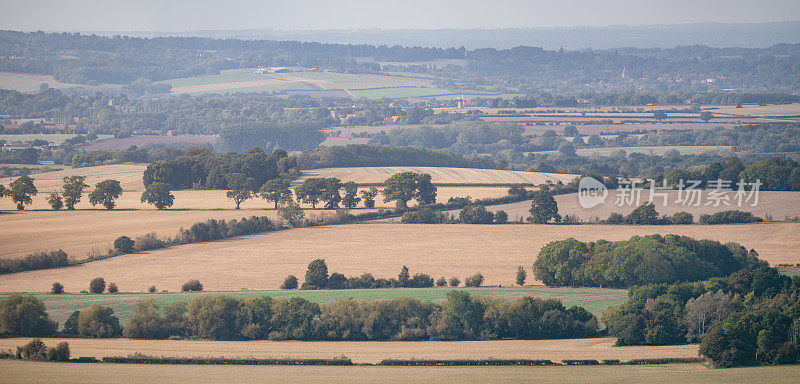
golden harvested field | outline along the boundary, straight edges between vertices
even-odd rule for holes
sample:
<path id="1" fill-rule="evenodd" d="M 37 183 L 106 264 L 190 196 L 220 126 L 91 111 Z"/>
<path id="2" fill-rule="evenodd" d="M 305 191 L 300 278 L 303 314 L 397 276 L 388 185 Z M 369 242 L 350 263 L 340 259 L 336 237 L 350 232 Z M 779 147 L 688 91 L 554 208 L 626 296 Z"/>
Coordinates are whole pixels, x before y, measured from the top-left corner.
<path id="1" fill-rule="evenodd" d="M 38 190 L 40 195 L 51 192 L 55 190 L 60 190 L 63 183 L 63 176 L 82 175 L 87 177 L 86 184 L 90 185 L 89 190 L 93 189 L 94 185 L 99 182 L 106 179 L 114 179 L 120 181 L 124 191 L 143 191 L 143 186 L 142 175 L 147 166 L 146 164 L 118 164 L 114 165 L 105 165 L 93 167 L 77 168 L 69 168 L 59 171 L 40 173 L 31 175 Z M 0 184 L 7 185 L 16 178 L 0 178 Z"/>
<path id="2" fill-rule="evenodd" d="M 532 184 L 541 184 L 549 180 L 554 182 L 559 181 L 567 182 L 573 179 L 578 175 L 517 171 L 444 167 L 359 167 L 337 168 L 326 168 L 304 171 L 298 182 L 310 177 L 335 177 L 345 181 L 354 181 L 358 183 L 381 183 L 394 174 L 406 171 L 411 171 L 431 174 L 433 183 L 495 184 L 523 183 Z"/>
<path id="3" fill-rule="evenodd" d="M 127 356 L 138 352 L 146 355 L 178 357 L 276 358 L 333 358 L 344 355 L 350 358 L 355 363 L 378 363 L 384 359 L 544 359 L 559 361 L 566 359 L 617 359 L 624 361 L 641 358 L 686 357 L 696 357 L 698 353 L 698 344 L 666 346 L 638 346 L 614 347 L 615 337 L 599 338 L 544 340 L 441 341 L 316 341 L 312 342 L 296 341 L 265 341 L 149 340 L 123 339 L 43 339 L 46 345 L 54 345 L 61 341 L 69 342 L 73 356 Z M 28 342 L 27 338 L 0 339 L 0 350 L 13 349 Z"/>
<path id="4" fill-rule="evenodd" d="M 225 382 L 248 383 L 281 382 L 304 383 L 339 382 L 346 378 L 348 383 L 387 383 L 400 381 L 408 383 L 454 382 L 463 383 L 485 383 L 489 382 L 518 383 L 542 382 L 547 383 L 680 383 L 758 382 L 781 383 L 793 383 L 800 372 L 800 365 L 791 365 L 722 369 L 710 369 L 701 364 L 680 364 L 637 366 L 571 366 L 537 367 L 510 366 L 494 367 L 404 367 L 366 366 L 263 366 L 96 364 L 52 363 L 5 360 L 0 362 L 0 377 L 4 382 L 15 383 L 49 382 L 106 384 L 120 382 L 199 383 L 216 383 Z"/>
<path id="5" fill-rule="evenodd" d="M 745 105 L 741 108 L 736 108 L 736 106 L 722 106 L 709 110 L 713 113 L 715 113 L 748 116 L 796 116 L 800 115 L 800 103 L 791 103 L 787 104 L 773 104 L 761 106 L 753 104 Z"/>
<path id="6" fill-rule="evenodd" d="M 691 212 L 696 222 L 700 215 L 727 210 L 738 210 L 751 212 L 755 215 L 764 218 L 769 214 L 776 220 L 781 221 L 790 218 L 800 217 L 800 192 L 776 191 L 760 191 L 758 204 L 754 207 L 748 202 L 739 207 L 734 192 L 726 193 L 730 205 L 721 204 L 717 207 L 703 205 L 709 201 L 705 190 L 701 192 L 700 206 L 685 206 L 675 203 L 678 196 L 678 191 L 668 191 L 667 207 L 662 205 L 662 198 L 658 197 L 654 199 L 657 211 L 661 214 L 671 215 L 680 211 Z M 577 194 L 567 194 L 555 196 L 560 214 L 565 215 L 576 216 L 585 221 L 590 221 L 594 218 L 606 219 L 613 212 L 627 215 L 635 209 L 636 205 L 624 205 L 620 207 L 616 205 L 617 192 L 611 189 L 605 203 L 589 209 L 582 208 L 579 203 Z M 509 215 L 509 219 L 513 221 L 521 217 L 529 217 L 530 200 L 520 202 L 487 207 L 490 211 L 505 210 Z M 649 198 L 649 190 L 643 190 L 641 196 L 641 203 L 647 202 Z"/>
<path id="7" fill-rule="evenodd" d="M 91 279 L 98 276 L 117 283 L 121 291 L 129 292 L 144 291 L 151 285 L 162 287 L 177 287 L 189 279 L 199 279 L 207 290 L 274 289 L 290 274 L 302 277 L 309 262 L 317 257 L 326 259 L 329 269 L 350 276 L 369 272 L 378 277 L 394 277 L 404 264 L 414 273 L 427 273 L 433 276 L 456 276 L 462 279 L 479 271 L 485 276 L 485 285 L 513 285 L 515 268 L 520 265 L 530 268 L 541 247 L 551 241 L 573 237 L 582 241 L 627 239 L 634 235 L 661 234 L 677 234 L 726 242 L 736 242 L 757 250 L 763 259 L 773 264 L 800 262 L 800 223 L 767 223 L 761 224 L 705 226 L 698 225 L 666 226 L 555 225 L 443 225 L 357 224 L 295 229 L 278 232 L 246 236 L 228 240 L 184 245 L 150 252 L 120 256 L 67 268 L 23 272 L 0 276 L 0 292 L 24 291 L 31 292 L 48 292 L 53 281 L 61 282 L 69 293 L 83 290 Z"/>

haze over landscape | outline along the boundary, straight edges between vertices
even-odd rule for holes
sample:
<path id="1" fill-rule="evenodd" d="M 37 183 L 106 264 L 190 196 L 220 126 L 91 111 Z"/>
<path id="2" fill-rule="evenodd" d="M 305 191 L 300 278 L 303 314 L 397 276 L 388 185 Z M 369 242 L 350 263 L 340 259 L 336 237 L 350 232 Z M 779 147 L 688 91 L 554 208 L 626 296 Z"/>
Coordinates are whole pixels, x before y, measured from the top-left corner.
<path id="1" fill-rule="evenodd" d="M 800 113 L 800 7 L 787 0 L 431 1 L 194 1 L 0 0 L 0 319 L 0 381 L 5 382 L 303 382 L 369 382 L 393 376 L 409 382 L 794 382 L 800 373 Z"/>

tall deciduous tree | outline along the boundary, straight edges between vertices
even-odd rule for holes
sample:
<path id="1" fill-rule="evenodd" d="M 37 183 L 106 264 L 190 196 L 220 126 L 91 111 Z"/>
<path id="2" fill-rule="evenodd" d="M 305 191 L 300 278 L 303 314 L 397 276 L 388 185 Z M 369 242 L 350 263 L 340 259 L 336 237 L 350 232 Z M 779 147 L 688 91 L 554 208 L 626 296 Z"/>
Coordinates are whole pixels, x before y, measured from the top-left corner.
<path id="1" fill-rule="evenodd" d="M 99 182 L 94 189 L 89 195 L 89 200 L 92 205 L 102 204 L 105 208 L 109 210 L 113 209 L 116 205 L 115 200 L 124 192 L 119 181 L 110 179 Z"/>
<path id="2" fill-rule="evenodd" d="M 403 209 L 407 208 L 409 200 L 415 199 L 421 204 L 430 204 L 435 203 L 437 188 L 432 184 L 430 174 L 422 174 L 410 171 L 394 174 L 384 182 L 384 188 L 383 193 L 385 197 L 383 202 L 395 201 L 397 208 Z"/>
<path id="3" fill-rule="evenodd" d="M 17 210 L 23 210 L 26 204 L 31 204 L 33 196 L 37 195 L 38 191 L 33 182 L 33 179 L 26 175 L 24 175 L 9 184 L 9 192 L 6 193 L 10 195 L 13 202 L 17 204 Z"/>
<path id="4" fill-rule="evenodd" d="M 375 198 L 379 192 L 378 188 L 374 187 L 370 187 L 369 189 L 360 192 L 366 208 L 371 209 L 375 207 Z"/>
<path id="5" fill-rule="evenodd" d="M 244 174 L 240 173 L 232 173 L 227 175 L 226 174 L 228 188 L 229 190 L 226 194 L 226 196 L 234 201 L 236 205 L 236 210 L 240 209 L 240 204 L 254 196 L 255 182 L 254 178 L 248 177 Z"/>
<path id="6" fill-rule="evenodd" d="M 298 200 L 311 205 L 315 209 L 317 204 L 323 199 L 323 193 L 327 186 L 326 178 L 308 178 L 300 185 L 296 187 L 295 194 Z"/>
<path id="7" fill-rule="evenodd" d="M 327 287 L 328 283 L 328 269 L 324 259 L 316 259 L 309 264 L 305 275 L 305 281 L 303 284 L 302 288 L 307 289 L 323 289 Z"/>
<path id="8" fill-rule="evenodd" d="M 267 201 L 274 202 L 274 208 L 277 209 L 279 203 L 290 200 L 292 196 L 292 192 L 289 187 L 289 182 L 283 179 L 278 178 L 267 181 L 260 189 L 258 194 Z"/>
<path id="9" fill-rule="evenodd" d="M 340 194 L 340 190 L 342 186 L 341 180 L 337 178 L 326 178 L 322 192 L 322 199 L 325 203 L 325 209 L 335 209 L 339 208 L 339 203 L 341 202 L 342 198 Z"/>
<path id="10" fill-rule="evenodd" d="M 48 200 L 48 202 L 54 210 L 59 210 L 64 207 L 63 201 L 61 197 L 58 192 L 53 192 L 49 195 Z"/>
<path id="11" fill-rule="evenodd" d="M 163 182 L 157 182 L 149 185 L 142 194 L 140 201 L 153 205 L 159 210 L 163 210 L 173 205 L 174 201 L 174 197 L 171 193 L 169 185 Z"/>
<path id="12" fill-rule="evenodd" d="M 342 204 L 347 208 L 351 209 L 356 207 L 361 200 L 361 198 L 357 197 L 358 188 L 358 184 L 352 181 L 349 181 L 345 183 L 344 182 L 343 186 L 345 193 L 344 197 L 342 199 Z"/>
<path id="13" fill-rule="evenodd" d="M 80 202 L 84 189 L 89 186 L 85 183 L 86 176 L 72 175 L 74 176 L 68 176 L 63 178 L 63 192 L 62 192 L 64 203 L 68 211 L 69 210 L 74 210 L 76 204 Z"/>
<path id="14" fill-rule="evenodd" d="M 529 211 L 531 215 L 528 220 L 534 223 L 541 224 L 545 224 L 553 220 L 557 222 L 560 221 L 561 217 L 558 213 L 558 206 L 556 201 L 549 193 L 542 191 L 535 191 Z"/>

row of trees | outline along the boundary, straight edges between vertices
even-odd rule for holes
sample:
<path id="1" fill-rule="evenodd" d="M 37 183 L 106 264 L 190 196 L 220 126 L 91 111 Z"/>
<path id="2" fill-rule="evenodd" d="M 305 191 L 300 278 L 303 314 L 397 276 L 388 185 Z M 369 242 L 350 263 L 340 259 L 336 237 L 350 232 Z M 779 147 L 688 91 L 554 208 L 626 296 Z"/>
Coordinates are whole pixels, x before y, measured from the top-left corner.
<path id="1" fill-rule="evenodd" d="M 763 266 L 757 269 L 742 270 L 723 278 L 714 278 L 699 282 L 648 285 L 631 289 L 628 301 L 621 305 L 608 308 L 603 315 L 603 320 L 608 326 L 609 333 L 618 338 L 617 345 L 653 345 L 693 343 L 700 341 L 700 353 L 710 359 L 715 366 L 724 367 L 769 364 L 791 364 L 799 362 L 800 351 L 797 341 L 800 334 L 800 278 L 783 276 L 774 268 Z"/>
<path id="2" fill-rule="evenodd" d="M 123 328 L 111 307 L 96 304 L 71 314 L 63 326 L 62 334 L 101 338 L 124 336 L 132 338 L 161 339 L 172 337 L 187 337 L 217 340 L 263 339 L 280 340 L 454 340 L 477 339 L 544 339 L 592 337 L 598 335 L 598 322 L 594 315 L 580 307 L 565 308 L 559 300 L 524 297 L 512 301 L 481 296 L 473 296 L 463 291 L 450 291 L 443 303 L 405 297 L 389 300 L 363 301 L 348 299 L 319 304 L 297 297 L 289 299 L 275 299 L 268 296 L 244 299 L 221 295 L 196 296 L 189 303 L 178 301 L 169 304 L 162 310 L 153 298 L 137 301 L 133 316 Z M 35 297 L 15 294 L 0 302 L 0 334 L 11 336 L 47 336 L 56 334 L 57 324 L 50 320 L 43 304 Z"/>
<path id="3" fill-rule="evenodd" d="M 650 235 L 642 237 L 635 236 L 625 241 L 610 242 L 605 240 L 587 243 L 572 239 L 551 242 L 541 249 L 533 266 L 534 276 L 548 286 L 593 286 L 622 288 L 645 284 L 678 282 L 685 281 L 698 281 L 714 277 L 725 277 L 739 270 L 754 270 L 767 264 L 757 259 L 757 253 L 753 250 L 748 251 L 740 245 L 734 243 L 722 244 L 716 241 L 706 240 L 695 240 L 686 236 L 668 235 Z"/>
<path id="4" fill-rule="evenodd" d="M 316 259 L 309 263 L 301 289 L 307 290 L 330 289 L 364 289 L 387 288 L 424 288 L 436 286 L 442 287 L 446 286 L 457 287 L 461 282 L 456 276 L 448 280 L 442 276 L 434 282 L 434 278 L 427 274 L 417 274 L 411 275 L 407 266 L 403 266 L 397 278 L 376 278 L 370 273 L 365 273 L 358 277 L 347 277 L 343 274 L 334 272 L 329 275 L 327 265 L 324 259 Z M 484 278 L 482 273 L 478 272 L 465 279 L 465 287 L 478 287 L 482 285 Z M 290 274 L 281 285 L 281 289 L 298 289 L 298 278 Z"/>
<path id="5" fill-rule="evenodd" d="M 63 178 L 62 193 L 54 192 L 49 195 L 48 202 L 54 210 L 59 210 L 65 207 L 69 210 L 74 210 L 77 203 L 81 201 L 84 189 L 88 187 L 83 176 L 69 176 Z M 9 184 L 9 188 L 0 185 L 0 199 L 4 196 L 10 196 L 13 202 L 17 204 L 17 209 L 22 210 L 28 205 L 32 203 L 32 197 L 38 194 L 38 190 L 34 183 L 34 179 L 24 174 Z M 116 206 L 116 200 L 123 192 L 120 181 L 109 179 L 97 183 L 94 190 L 88 195 L 89 201 L 93 206 L 99 204 L 110 210 Z"/>

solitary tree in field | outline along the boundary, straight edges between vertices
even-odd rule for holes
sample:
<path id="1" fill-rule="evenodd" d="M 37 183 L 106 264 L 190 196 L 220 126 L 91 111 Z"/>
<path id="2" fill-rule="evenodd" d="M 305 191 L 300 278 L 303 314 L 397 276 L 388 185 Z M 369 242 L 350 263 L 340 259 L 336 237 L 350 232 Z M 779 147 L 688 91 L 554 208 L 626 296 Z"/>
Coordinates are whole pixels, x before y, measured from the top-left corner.
<path id="1" fill-rule="evenodd" d="M 99 294 L 104 292 L 106 287 L 106 283 L 104 279 L 102 277 L 98 277 L 91 280 L 90 283 L 89 291 L 92 293 Z"/>
<path id="2" fill-rule="evenodd" d="M 236 210 L 240 209 L 240 204 L 254 196 L 254 186 L 255 180 L 252 178 L 240 173 L 232 173 L 227 175 L 228 186 L 229 190 L 226 194 L 226 196 L 234 201 L 236 205 Z"/>
<path id="3" fill-rule="evenodd" d="M 267 181 L 260 189 L 258 194 L 267 201 L 274 202 L 274 208 L 277 209 L 279 203 L 289 200 L 292 196 L 292 192 L 289 187 L 289 182 L 283 179 L 278 178 Z"/>
<path id="4" fill-rule="evenodd" d="M 375 207 L 375 198 L 379 192 L 378 188 L 374 187 L 370 187 L 370 189 L 366 190 L 360 192 L 365 206 L 366 208 L 371 209 Z"/>
<path id="5" fill-rule="evenodd" d="M 8 192 L 6 194 L 10 195 L 13 202 L 17 204 L 17 210 L 23 210 L 26 204 L 32 204 L 32 196 L 36 195 L 38 191 L 33 182 L 33 179 L 25 175 L 23 175 L 11 183 L 10 183 Z"/>
<path id="6" fill-rule="evenodd" d="M 710 120 L 714 117 L 713 113 L 706 111 L 699 113 L 699 118 L 705 122 L 711 121 Z"/>
<path id="7" fill-rule="evenodd" d="M 432 184 L 430 174 L 424 174 L 408 171 L 393 175 L 384 182 L 384 188 L 383 193 L 384 197 L 384 202 L 395 201 L 397 208 L 402 209 L 407 208 L 409 200 L 415 199 L 421 204 L 430 204 L 435 203 L 437 188 Z"/>
<path id="8" fill-rule="evenodd" d="M 122 188 L 119 181 L 110 179 L 99 182 L 94 189 L 89 195 L 89 200 L 92 205 L 102 204 L 108 211 L 116 207 L 115 201 L 123 192 Z"/>
<path id="9" fill-rule="evenodd" d="M 531 207 L 529 211 L 531 215 L 528 219 L 530 221 L 537 224 L 545 224 L 553 220 L 557 222 L 560 221 L 561 217 L 558 213 L 558 206 L 556 201 L 549 193 L 542 191 L 536 191 L 533 195 L 533 199 L 531 205 Z"/>
<path id="10" fill-rule="evenodd" d="M 52 192 L 49 196 L 48 198 L 48 202 L 54 210 L 59 210 L 64 207 L 63 201 L 61 197 L 58 193 L 59 192 Z"/>
<path id="11" fill-rule="evenodd" d="M 174 201 L 174 195 L 171 194 L 170 187 L 168 184 L 161 182 L 157 182 L 149 185 L 142 194 L 140 201 L 153 205 L 159 210 L 163 210 L 173 205 Z"/>
<path id="12" fill-rule="evenodd" d="M 85 182 L 86 176 L 68 176 L 63 178 L 64 183 L 62 192 L 64 203 L 68 211 L 69 210 L 74 210 L 77 203 L 80 202 L 83 191 L 89 186 Z"/>
<path id="13" fill-rule="evenodd" d="M 309 264 L 305 275 L 305 281 L 302 286 L 303 289 L 323 289 L 327 287 L 328 283 L 328 269 L 324 259 L 316 259 Z"/>
<path id="14" fill-rule="evenodd" d="M 518 266 L 518 267 L 516 275 L 516 281 L 517 285 L 522 286 L 524 285 L 527 275 L 527 273 L 523 266 Z"/>
<path id="15" fill-rule="evenodd" d="M 308 178 L 300 185 L 295 188 L 295 194 L 298 200 L 311 205 L 314 210 L 317 204 L 322 200 L 324 191 L 326 190 L 327 182 L 325 178 Z"/>
<path id="16" fill-rule="evenodd" d="M 661 121 L 667 118 L 667 114 L 665 111 L 661 110 L 658 110 L 653 113 L 655 119 L 656 119 L 659 121 Z"/>
<path id="17" fill-rule="evenodd" d="M 342 203 L 346 208 L 351 209 L 356 207 L 361 200 L 361 198 L 357 197 L 358 188 L 358 184 L 352 181 L 349 181 L 345 183 L 344 182 L 343 186 L 345 193 L 344 197 L 342 199 Z"/>

